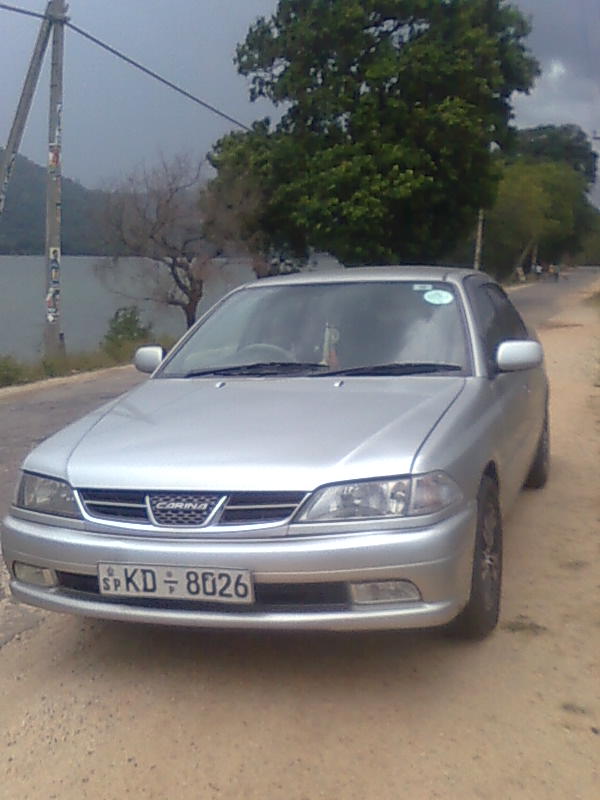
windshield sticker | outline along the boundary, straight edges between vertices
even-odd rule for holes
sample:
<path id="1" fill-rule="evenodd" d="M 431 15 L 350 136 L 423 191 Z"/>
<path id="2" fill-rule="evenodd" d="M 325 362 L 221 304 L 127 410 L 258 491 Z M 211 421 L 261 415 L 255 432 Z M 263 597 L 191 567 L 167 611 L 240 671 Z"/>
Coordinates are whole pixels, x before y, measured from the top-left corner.
<path id="1" fill-rule="evenodd" d="M 412 288 L 414 292 L 415 291 L 421 291 L 425 292 L 429 291 L 433 288 L 431 284 L 413 284 Z"/>
<path id="2" fill-rule="evenodd" d="M 453 296 L 451 292 L 443 290 L 432 290 L 423 295 L 426 302 L 435 305 L 445 305 L 453 302 Z"/>

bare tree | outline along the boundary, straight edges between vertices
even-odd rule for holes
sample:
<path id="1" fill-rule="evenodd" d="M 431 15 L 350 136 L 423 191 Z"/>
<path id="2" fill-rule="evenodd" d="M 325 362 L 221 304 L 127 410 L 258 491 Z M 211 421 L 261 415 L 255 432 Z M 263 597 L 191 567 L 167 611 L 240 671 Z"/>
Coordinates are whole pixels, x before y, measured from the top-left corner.
<path id="1" fill-rule="evenodd" d="M 128 176 L 108 193 L 104 214 L 104 224 L 109 246 L 114 256 L 141 256 L 150 259 L 148 266 L 154 269 L 154 274 L 148 274 L 145 286 L 150 289 L 148 299 L 180 308 L 185 316 L 188 328 L 196 321 L 197 306 L 203 295 L 205 283 L 215 268 L 214 259 L 220 252 L 220 247 L 208 239 L 199 204 L 200 193 L 203 183 L 204 163 L 196 164 L 188 156 L 178 156 L 170 160 L 162 159 L 158 166 L 151 169 L 142 168 Z"/>

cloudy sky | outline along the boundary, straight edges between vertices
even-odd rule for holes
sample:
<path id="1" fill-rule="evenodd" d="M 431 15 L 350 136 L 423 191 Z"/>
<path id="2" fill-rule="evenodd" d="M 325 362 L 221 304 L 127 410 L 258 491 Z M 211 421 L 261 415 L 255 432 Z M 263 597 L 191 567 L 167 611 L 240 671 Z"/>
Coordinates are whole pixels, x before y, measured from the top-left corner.
<path id="1" fill-rule="evenodd" d="M 168 156 L 183 151 L 202 157 L 218 137 L 230 130 L 232 125 L 169 90 L 66 29 L 63 172 L 89 186 L 103 185 L 141 162 L 151 164 L 161 152 Z M 232 63 L 236 43 L 243 39 L 250 23 L 258 16 L 272 13 L 277 0 L 70 0 L 71 21 L 246 124 L 269 113 L 267 104 L 250 104 L 245 79 L 238 75 Z M 516 121 L 519 126 L 571 122 L 579 124 L 587 133 L 600 132 L 600 0 L 516 0 L 516 4 L 533 18 L 534 29 L 529 44 L 545 70 L 532 94 L 515 98 Z M 40 21 L 0 9 L 0 143 L 5 144 Z M 48 63 L 39 85 L 20 152 L 40 164 L 46 161 Z M 45 8 L 46 0 L 8 0 L 11 4 L 39 12 Z"/>

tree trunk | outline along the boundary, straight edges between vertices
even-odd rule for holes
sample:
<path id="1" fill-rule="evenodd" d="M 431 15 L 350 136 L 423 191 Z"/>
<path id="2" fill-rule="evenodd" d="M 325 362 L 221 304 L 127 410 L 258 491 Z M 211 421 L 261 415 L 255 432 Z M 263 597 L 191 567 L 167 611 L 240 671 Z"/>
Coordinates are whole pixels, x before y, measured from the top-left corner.
<path id="1" fill-rule="evenodd" d="M 186 303 L 181 306 L 186 318 L 186 324 L 188 329 L 193 326 L 196 321 L 197 311 L 197 307 L 203 295 L 203 281 L 197 279 L 194 280 L 194 284 L 187 295 Z"/>
<path id="2" fill-rule="evenodd" d="M 518 269 L 523 267 L 523 264 L 530 250 L 534 247 L 535 243 L 535 239 L 531 239 L 530 241 L 523 250 L 520 255 L 514 266 L 514 272 Z"/>
<path id="3" fill-rule="evenodd" d="M 181 307 L 186 319 L 186 325 L 188 329 L 192 327 L 196 320 L 196 312 L 197 302 L 190 301 Z"/>

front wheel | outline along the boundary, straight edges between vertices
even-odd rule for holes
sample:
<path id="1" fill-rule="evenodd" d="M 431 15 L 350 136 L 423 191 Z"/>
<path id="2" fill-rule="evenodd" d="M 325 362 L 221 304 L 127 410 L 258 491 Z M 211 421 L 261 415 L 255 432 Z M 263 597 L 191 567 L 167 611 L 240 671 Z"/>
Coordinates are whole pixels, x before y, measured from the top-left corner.
<path id="1" fill-rule="evenodd" d="M 497 625 L 500 607 L 502 568 L 502 524 L 497 485 L 489 476 L 483 476 L 478 495 L 477 525 L 470 598 L 465 608 L 451 624 L 450 629 L 452 633 L 463 638 L 482 639 L 491 633 Z"/>

